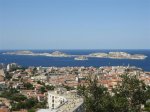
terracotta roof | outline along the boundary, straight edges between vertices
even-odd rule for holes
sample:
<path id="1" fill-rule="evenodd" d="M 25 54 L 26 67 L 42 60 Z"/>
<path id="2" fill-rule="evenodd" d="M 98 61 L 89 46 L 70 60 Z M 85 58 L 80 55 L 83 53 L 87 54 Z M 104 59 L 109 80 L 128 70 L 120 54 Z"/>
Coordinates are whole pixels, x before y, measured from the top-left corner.
<path id="1" fill-rule="evenodd" d="M 10 112 L 8 108 L 0 108 L 0 112 Z"/>

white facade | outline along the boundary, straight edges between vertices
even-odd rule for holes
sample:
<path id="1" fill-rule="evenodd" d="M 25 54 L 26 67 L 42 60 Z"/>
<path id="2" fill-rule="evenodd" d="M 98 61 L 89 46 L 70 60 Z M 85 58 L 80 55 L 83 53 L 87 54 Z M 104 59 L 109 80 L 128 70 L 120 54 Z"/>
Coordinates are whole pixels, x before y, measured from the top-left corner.
<path id="1" fill-rule="evenodd" d="M 66 89 L 62 88 L 57 88 L 57 89 L 53 91 L 49 91 L 48 94 L 48 104 L 50 112 L 84 112 L 83 109 L 83 99 L 79 97 L 78 97 L 76 93 L 72 91 L 66 91 Z"/>
<path id="2" fill-rule="evenodd" d="M 15 63 L 10 63 L 12 64 L 8 64 L 7 67 L 7 71 L 11 71 L 10 70 L 15 68 L 19 66 Z"/>
<path id="3" fill-rule="evenodd" d="M 53 110 L 51 109 L 55 109 L 62 105 L 66 102 L 67 102 L 67 99 L 65 97 L 61 96 L 58 95 L 60 94 L 56 95 L 58 94 L 53 94 L 49 93 L 48 96 L 48 100 L 49 100 L 48 104 L 50 109 Z"/>

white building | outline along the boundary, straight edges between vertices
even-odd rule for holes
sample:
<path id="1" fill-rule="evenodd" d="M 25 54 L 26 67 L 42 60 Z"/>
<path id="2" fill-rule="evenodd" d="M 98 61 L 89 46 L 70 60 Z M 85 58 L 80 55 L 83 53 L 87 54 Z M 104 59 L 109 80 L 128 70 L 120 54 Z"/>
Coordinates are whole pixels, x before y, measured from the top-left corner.
<path id="1" fill-rule="evenodd" d="M 47 76 L 46 76 L 43 74 L 37 76 L 31 77 L 32 80 L 39 81 L 46 81 L 47 80 Z"/>
<path id="2" fill-rule="evenodd" d="M 78 96 L 77 97 L 76 91 L 67 91 L 66 89 L 62 88 L 58 88 L 53 91 L 49 91 L 48 94 L 48 103 L 50 112 L 84 112 L 83 105 L 83 99 Z"/>
<path id="3" fill-rule="evenodd" d="M 18 67 L 19 66 L 15 63 L 10 63 L 12 64 L 8 64 L 7 67 L 7 71 L 9 71 Z"/>

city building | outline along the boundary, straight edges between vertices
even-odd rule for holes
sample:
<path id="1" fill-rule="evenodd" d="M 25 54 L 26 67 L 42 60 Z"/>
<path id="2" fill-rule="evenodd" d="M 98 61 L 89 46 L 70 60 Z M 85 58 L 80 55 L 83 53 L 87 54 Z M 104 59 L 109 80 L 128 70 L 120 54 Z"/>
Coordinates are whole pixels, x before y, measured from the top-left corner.
<path id="1" fill-rule="evenodd" d="M 0 69 L 0 82 L 3 81 L 4 81 L 5 75 L 4 70 L 2 69 Z"/>
<path id="2" fill-rule="evenodd" d="M 7 67 L 7 71 L 13 70 L 14 69 L 18 67 L 19 66 L 15 63 L 10 63 L 12 64 L 8 64 Z"/>
<path id="3" fill-rule="evenodd" d="M 76 91 L 75 90 L 71 91 L 68 91 L 64 88 L 57 88 L 53 91 L 49 91 L 48 94 L 48 102 L 49 110 L 51 110 L 51 112 L 84 112 L 83 103 L 83 99 L 77 95 Z"/>

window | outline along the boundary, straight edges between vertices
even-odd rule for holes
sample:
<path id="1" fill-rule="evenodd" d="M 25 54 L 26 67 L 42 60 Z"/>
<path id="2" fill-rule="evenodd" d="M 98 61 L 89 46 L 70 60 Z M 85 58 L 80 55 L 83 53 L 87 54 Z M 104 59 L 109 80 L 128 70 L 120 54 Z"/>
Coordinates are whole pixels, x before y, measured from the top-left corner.
<path id="1" fill-rule="evenodd" d="M 54 109 L 54 104 L 52 104 L 52 108 Z"/>

